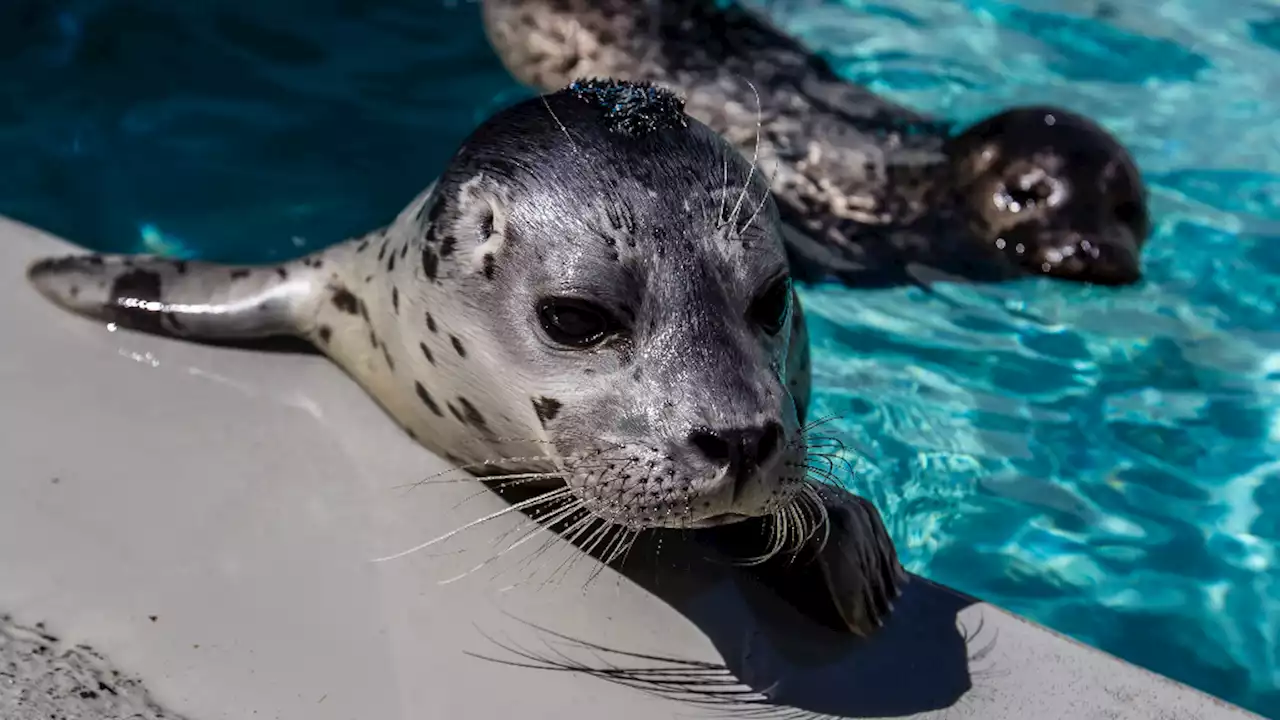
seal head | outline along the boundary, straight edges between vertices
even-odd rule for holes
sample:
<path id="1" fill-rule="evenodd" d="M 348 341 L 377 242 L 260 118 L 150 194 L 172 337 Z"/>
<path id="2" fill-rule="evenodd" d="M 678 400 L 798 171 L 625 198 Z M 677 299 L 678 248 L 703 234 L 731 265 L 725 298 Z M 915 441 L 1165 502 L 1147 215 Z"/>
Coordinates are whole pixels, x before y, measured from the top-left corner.
<path id="1" fill-rule="evenodd" d="M 673 93 L 644 84 L 584 79 L 559 92 L 499 112 L 472 134 L 441 179 L 445 234 L 456 239 L 458 255 L 491 255 L 491 280 L 468 289 L 469 300 L 488 310 L 472 319 L 503 343 L 488 372 L 491 383 L 502 383 L 515 367 L 570 487 L 590 512 L 625 527 L 702 527 L 770 513 L 791 500 L 804 481 L 806 448 L 796 402 L 788 388 L 795 303 L 777 210 L 762 174 L 710 128 L 684 114 Z"/>
<path id="2" fill-rule="evenodd" d="M 1145 192 L 1136 164 L 1123 146 L 1103 128 L 1083 116 L 1053 107 L 1023 107 L 1001 112 L 973 126 L 948 141 L 945 151 L 949 157 L 956 199 L 972 233 L 981 242 L 995 248 L 1025 272 L 1103 285 L 1126 285 L 1141 278 L 1141 249 L 1150 229 Z"/>

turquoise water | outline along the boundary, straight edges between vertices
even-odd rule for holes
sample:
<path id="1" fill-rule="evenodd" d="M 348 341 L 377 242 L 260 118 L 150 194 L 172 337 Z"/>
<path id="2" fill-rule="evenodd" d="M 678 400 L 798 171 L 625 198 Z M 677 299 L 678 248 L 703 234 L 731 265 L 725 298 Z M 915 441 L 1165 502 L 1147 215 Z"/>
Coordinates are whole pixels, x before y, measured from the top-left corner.
<path id="1" fill-rule="evenodd" d="M 1146 283 L 1118 291 L 1036 280 L 994 287 L 939 286 L 931 296 L 909 289 L 856 293 L 837 288 L 806 289 L 817 345 L 818 414 L 841 414 L 839 431 L 857 455 L 852 485 L 880 505 L 910 569 L 1000 604 L 1102 648 L 1262 713 L 1280 717 L 1280 318 L 1280 7 L 1272 2 L 1173 1 L 1115 0 L 792 2 L 765 4 L 780 22 L 829 54 L 849 77 L 921 108 L 967 121 L 1012 103 L 1049 101 L 1098 117 L 1133 149 L 1152 189 L 1156 230 L 1146 252 Z M 476 23 L 476 6 L 437 0 L 275 0 L 4 0 L 0 7 L 0 211 L 96 248 L 237 260 L 293 256 L 384 222 L 439 172 L 453 148 L 482 116 L 522 94 L 493 58 Z"/>

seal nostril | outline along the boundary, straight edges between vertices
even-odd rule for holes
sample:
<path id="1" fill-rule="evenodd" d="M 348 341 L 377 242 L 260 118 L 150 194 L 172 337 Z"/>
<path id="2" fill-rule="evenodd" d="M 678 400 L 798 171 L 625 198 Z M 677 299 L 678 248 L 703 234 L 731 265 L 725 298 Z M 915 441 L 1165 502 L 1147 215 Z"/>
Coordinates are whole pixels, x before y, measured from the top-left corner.
<path id="1" fill-rule="evenodd" d="M 688 438 L 690 443 L 695 447 L 708 459 L 714 462 L 722 464 L 726 463 L 730 460 L 733 453 L 733 448 L 728 440 L 707 428 L 698 428 L 691 432 Z"/>
<path id="2" fill-rule="evenodd" d="M 752 428 L 715 431 L 705 428 L 697 428 L 689 434 L 689 442 L 705 457 L 718 465 L 727 467 L 734 485 L 733 492 L 735 499 L 756 474 L 760 466 L 772 458 L 779 448 L 782 437 L 782 428 L 779 423 L 771 421 L 761 426 Z"/>

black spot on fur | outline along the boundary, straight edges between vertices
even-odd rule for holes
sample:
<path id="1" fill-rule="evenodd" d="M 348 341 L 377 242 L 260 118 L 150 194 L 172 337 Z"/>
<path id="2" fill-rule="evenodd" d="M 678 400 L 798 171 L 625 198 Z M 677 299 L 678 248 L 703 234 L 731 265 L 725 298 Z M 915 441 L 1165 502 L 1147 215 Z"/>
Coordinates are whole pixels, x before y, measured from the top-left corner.
<path id="1" fill-rule="evenodd" d="M 100 267 L 104 264 L 104 259 L 99 255 L 91 255 L 84 258 L 82 261 L 91 266 Z"/>
<path id="2" fill-rule="evenodd" d="M 420 227 L 428 227 L 428 230 L 435 225 L 444 207 L 444 199 L 437 190 L 420 208 L 416 218 Z"/>
<path id="3" fill-rule="evenodd" d="M 277 267 L 276 270 L 277 275 L 282 279 L 288 279 L 288 270 L 284 267 Z"/>
<path id="4" fill-rule="evenodd" d="M 77 298 L 80 292 L 80 287 L 74 285 L 69 288 L 69 295 L 73 300 Z"/>
<path id="5" fill-rule="evenodd" d="M 445 236 L 441 239 L 439 253 L 442 258 L 451 256 L 456 248 L 456 241 L 454 238 Z"/>
<path id="6" fill-rule="evenodd" d="M 110 294 L 117 307 L 117 312 L 126 317 L 129 326 L 141 330 L 162 333 L 167 331 L 181 332 L 182 328 L 172 313 L 157 313 L 126 305 L 128 301 L 152 303 L 161 301 L 162 291 L 162 279 L 157 273 L 148 270 L 137 268 L 122 274 L 115 279 L 110 289 Z M 173 324 L 168 328 L 161 322 L 167 319 Z"/>
<path id="7" fill-rule="evenodd" d="M 385 258 L 389 240 L 384 239 L 379 251 L 378 260 L 381 261 Z"/>
<path id="8" fill-rule="evenodd" d="M 387 269 L 388 273 L 394 272 L 397 257 L 394 252 L 388 257 Z"/>
<path id="9" fill-rule="evenodd" d="M 456 336 L 450 335 L 450 339 L 454 349 L 460 357 L 466 357 L 466 351 L 461 341 Z"/>
<path id="10" fill-rule="evenodd" d="M 135 269 L 118 276 L 111 287 L 111 295 L 117 303 L 123 300 L 136 300 L 146 302 L 160 302 L 162 291 L 162 284 L 160 276 L 152 271 L 141 269 Z"/>
<path id="11" fill-rule="evenodd" d="M 483 271 L 486 278 L 492 280 L 495 273 L 495 259 L 493 253 L 486 253 L 483 258 Z"/>
<path id="12" fill-rule="evenodd" d="M 174 262 L 174 268 L 177 274 L 182 275 L 186 274 L 188 267 L 188 263 L 185 261 L 179 260 Z"/>
<path id="13" fill-rule="evenodd" d="M 425 318 L 426 316 L 426 324 L 430 332 L 435 333 L 439 330 L 433 317 L 430 312 L 427 312 Z"/>
<path id="14" fill-rule="evenodd" d="M 459 422 L 465 425 L 467 420 L 464 417 L 452 403 L 447 403 L 447 406 L 450 412 L 455 418 Z"/>
<path id="15" fill-rule="evenodd" d="M 422 402 L 436 415 L 443 417 L 443 414 L 438 405 L 423 385 L 419 382 L 415 381 L 415 392 Z"/>
<path id="16" fill-rule="evenodd" d="M 467 423 L 479 429 L 487 429 L 487 424 L 485 419 L 479 411 L 465 398 L 459 396 L 458 402 L 462 407 L 462 411 L 463 415 L 466 419 Z"/>
<path id="17" fill-rule="evenodd" d="M 402 247 L 400 251 L 399 256 L 402 260 L 406 257 L 409 247 L 408 243 L 405 243 Z"/>
<path id="18" fill-rule="evenodd" d="M 363 300 L 358 300 L 358 311 L 362 318 L 367 324 L 371 324 L 367 306 Z"/>
<path id="19" fill-rule="evenodd" d="M 394 372 L 395 368 L 395 364 L 387 346 L 384 343 L 381 347 L 386 362 L 390 370 Z"/>
<path id="20" fill-rule="evenodd" d="M 380 342 L 378 337 L 375 331 L 370 330 L 369 335 L 370 342 L 372 347 L 376 349 L 380 346 Z"/>
<path id="21" fill-rule="evenodd" d="M 334 293 L 332 300 L 332 304 L 340 311 L 352 315 L 357 314 L 358 310 L 361 305 L 360 300 L 350 292 L 344 288 L 339 288 Z"/>
<path id="22" fill-rule="evenodd" d="M 553 398 L 547 397 L 533 399 L 533 406 L 540 421 L 544 426 L 549 421 L 555 418 L 563 406 L 561 402 Z"/>
<path id="23" fill-rule="evenodd" d="M 399 295 L 398 288 L 394 287 L 392 289 L 392 300 L 393 310 L 397 315 L 399 312 Z"/>
<path id="24" fill-rule="evenodd" d="M 365 251 L 369 246 L 369 241 L 366 239 L 360 242 L 356 249 L 356 253 L 361 253 Z"/>
<path id="25" fill-rule="evenodd" d="M 428 361 L 430 363 L 434 365 L 435 363 L 433 355 L 431 351 L 428 346 L 424 343 L 420 343 L 420 349 L 424 356 Z"/>
<path id="26" fill-rule="evenodd" d="M 237 280 L 249 277 L 252 271 L 245 269 L 238 269 L 231 271 L 230 276 L 231 280 Z"/>
<path id="27" fill-rule="evenodd" d="M 422 262 L 424 273 L 428 279 L 436 279 L 437 277 L 439 262 L 439 257 L 433 248 L 429 246 L 424 246 L 422 253 Z"/>
<path id="28" fill-rule="evenodd" d="M 484 213 L 481 219 L 479 230 L 479 238 L 482 243 L 493 235 L 494 229 L 494 215 L 492 209 L 488 208 Z"/>
<path id="29" fill-rule="evenodd" d="M 318 330 L 318 336 L 322 343 L 328 344 L 332 335 L 332 329 L 326 325 L 321 325 Z"/>

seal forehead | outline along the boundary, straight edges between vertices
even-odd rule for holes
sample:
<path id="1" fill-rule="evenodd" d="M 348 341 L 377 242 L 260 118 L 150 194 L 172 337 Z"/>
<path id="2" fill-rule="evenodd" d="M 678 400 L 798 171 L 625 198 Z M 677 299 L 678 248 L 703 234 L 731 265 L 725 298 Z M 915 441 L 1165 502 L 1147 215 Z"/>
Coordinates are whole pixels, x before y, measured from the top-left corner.
<path id="1" fill-rule="evenodd" d="M 576 80 L 565 89 L 574 97 L 598 108 L 602 115 L 602 119 L 610 132 L 630 136 L 641 136 L 665 129 L 684 128 L 688 126 L 688 117 L 684 111 L 684 102 L 670 90 L 650 84 L 611 79 L 592 78 Z"/>

